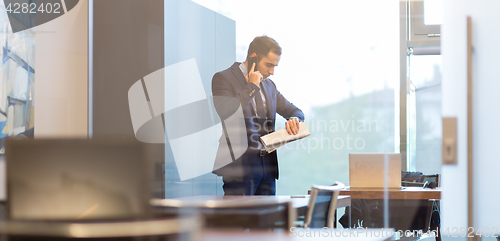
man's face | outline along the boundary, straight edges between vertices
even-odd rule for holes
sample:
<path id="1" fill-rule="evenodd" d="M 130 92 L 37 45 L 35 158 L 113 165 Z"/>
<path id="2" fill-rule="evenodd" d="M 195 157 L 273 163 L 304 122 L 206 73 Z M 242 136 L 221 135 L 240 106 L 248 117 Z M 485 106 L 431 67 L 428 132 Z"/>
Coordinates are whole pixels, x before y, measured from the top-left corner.
<path id="1" fill-rule="evenodd" d="M 258 69 L 259 71 L 262 75 L 264 79 L 268 78 L 269 76 L 274 74 L 274 68 L 279 65 L 278 64 L 280 59 L 280 56 L 275 53 L 271 51 L 267 54 L 268 55 L 261 59 L 258 65 Z"/>

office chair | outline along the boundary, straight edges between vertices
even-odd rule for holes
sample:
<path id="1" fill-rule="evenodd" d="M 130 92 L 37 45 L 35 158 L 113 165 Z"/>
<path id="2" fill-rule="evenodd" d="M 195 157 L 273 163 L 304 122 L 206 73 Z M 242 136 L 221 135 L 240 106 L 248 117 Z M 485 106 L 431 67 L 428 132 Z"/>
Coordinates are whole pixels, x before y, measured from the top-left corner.
<path id="1" fill-rule="evenodd" d="M 439 187 L 439 184 L 440 174 L 435 174 L 431 175 L 423 175 L 422 177 L 422 181 L 424 184 L 424 188 L 432 188 Z"/>
<path id="2" fill-rule="evenodd" d="M 336 208 L 337 200 L 340 190 L 345 187 L 344 183 L 336 182 L 333 186 L 328 186 L 314 185 L 311 190 L 311 193 L 309 202 L 304 220 L 304 228 L 320 228 L 324 227 L 333 228 L 335 223 L 334 217 Z"/>
<path id="3" fill-rule="evenodd" d="M 402 181 L 402 186 L 407 187 L 417 187 L 432 188 L 439 187 L 439 184 L 440 174 L 434 174 L 430 175 L 421 175 L 419 179 L 416 181 Z"/>
<path id="4" fill-rule="evenodd" d="M 436 230 L 438 233 L 438 237 L 436 237 L 436 241 L 440 241 L 441 239 L 441 234 L 439 229 L 438 228 L 440 225 L 440 204 L 439 200 L 429 200 L 430 207 L 429 209 L 428 216 L 428 220 L 426 220 L 427 224 L 427 230 Z M 434 174 L 432 175 L 423 175 L 422 181 L 424 182 L 424 188 L 432 188 L 432 189 L 440 186 L 439 184 L 440 178 L 440 174 Z"/>

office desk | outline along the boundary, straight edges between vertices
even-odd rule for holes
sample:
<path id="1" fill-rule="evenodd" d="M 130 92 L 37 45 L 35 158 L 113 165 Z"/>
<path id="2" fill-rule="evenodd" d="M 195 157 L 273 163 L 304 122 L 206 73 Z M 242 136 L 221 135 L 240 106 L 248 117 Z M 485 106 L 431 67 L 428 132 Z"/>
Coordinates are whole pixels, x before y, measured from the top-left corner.
<path id="1" fill-rule="evenodd" d="M 423 228 L 426 232 L 429 228 L 433 229 L 439 226 L 431 227 L 430 219 L 433 211 L 439 211 L 439 200 L 441 197 L 441 192 L 440 188 L 432 189 L 425 189 L 421 187 L 405 187 L 402 189 L 387 189 L 389 202 L 389 225 L 399 230 L 411 230 Z M 374 201 L 377 205 L 383 205 L 382 201 L 385 193 L 383 189 L 357 189 L 351 190 L 341 190 L 339 195 L 350 195 L 353 202 L 353 208 L 362 208 L 367 206 L 359 206 L 362 202 L 356 201 L 359 199 L 366 201 L 369 205 L 373 205 Z M 368 220 L 372 219 L 369 211 L 366 215 Z M 414 217 L 411 220 L 407 217 Z"/>
<path id="2" fill-rule="evenodd" d="M 235 195 L 223 196 L 208 195 L 204 196 L 196 196 L 173 199 L 154 199 L 150 202 L 155 207 L 162 206 L 187 207 L 197 208 L 210 207 L 212 208 L 217 207 L 240 206 L 243 204 L 253 204 L 258 203 L 262 204 L 269 203 L 282 203 L 291 202 L 292 207 L 297 210 L 297 215 L 304 215 L 309 201 L 309 195 L 293 196 L 282 195 L 274 196 L 257 195 L 253 196 L 245 196 Z M 337 208 L 346 207 L 351 205 L 351 197 L 348 195 L 338 195 Z"/>
<path id="3" fill-rule="evenodd" d="M 296 216 L 304 215 L 309 201 L 309 195 L 304 196 L 197 196 L 174 199 L 155 199 L 151 200 L 151 204 L 157 211 L 170 213 L 191 211 L 201 213 L 205 216 L 207 227 L 219 228 L 224 227 L 269 228 L 273 223 L 281 222 L 286 217 L 288 217 L 287 223 L 290 225 L 296 220 Z M 339 196 L 337 204 L 337 208 L 350 206 L 350 196 Z M 291 212 L 287 214 L 287 211 L 280 207 L 272 207 L 273 204 L 282 205 L 286 205 Z M 271 208 L 259 209 L 257 205 L 267 206 Z M 231 213 L 225 210 L 231 209 Z M 236 214 L 239 217 L 235 218 Z"/>
<path id="4" fill-rule="evenodd" d="M 194 215 L 174 218 L 146 219 L 135 219 L 116 221 L 107 221 L 103 220 L 97 221 L 51 221 L 38 220 L 6 221 L 0 222 L 0 236 L 1 240 L 83 240 L 112 240 L 116 241 L 121 240 L 178 240 L 176 239 L 165 239 L 170 237 L 174 238 L 181 235 L 186 240 L 195 240 L 202 230 L 202 222 L 201 217 Z"/>
<path id="5" fill-rule="evenodd" d="M 405 187 L 402 189 L 388 189 L 388 199 L 416 199 L 420 200 L 425 199 L 425 200 L 434 199 L 441 199 L 441 192 L 440 188 L 432 189 L 425 189 L 421 187 Z M 341 190 L 339 195 L 349 195 L 353 199 L 384 199 L 384 189 L 358 189 L 352 190 L 346 189 L 348 190 Z"/>
<path id="6" fill-rule="evenodd" d="M 281 195 L 274 196 L 258 195 L 251 196 L 231 195 L 222 196 L 210 195 L 199 196 L 185 197 L 173 199 L 153 199 L 151 203 L 154 205 L 167 202 L 172 202 L 178 203 L 184 207 L 201 207 L 205 206 L 209 204 L 211 207 L 219 205 L 226 206 L 231 204 L 238 205 L 242 203 L 256 203 L 254 202 L 262 203 L 285 202 L 292 202 L 292 206 L 295 208 L 302 208 L 307 207 L 309 200 L 310 195 L 299 195 L 295 196 Z M 337 204 L 337 208 L 349 206 L 350 204 L 350 196 L 345 196 L 339 195 Z"/>

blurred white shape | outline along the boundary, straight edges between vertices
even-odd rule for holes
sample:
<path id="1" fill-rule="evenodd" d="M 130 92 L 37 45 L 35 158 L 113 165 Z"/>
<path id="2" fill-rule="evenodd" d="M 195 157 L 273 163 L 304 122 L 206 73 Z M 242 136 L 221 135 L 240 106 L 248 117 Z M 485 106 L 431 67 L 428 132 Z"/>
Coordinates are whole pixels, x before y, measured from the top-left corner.
<path id="1" fill-rule="evenodd" d="M 444 9 L 443 0 L 424 0 L 424 24 L 427 25 L 439 25 L 443 23 L 443 15 Z"/>
<path id="2" fill-rule="evenodd" d="M 146 97 L 142 85 L 141 80 L 138 80 L 131 86 L 128 93 L 129 107 L 134 133 L 137 136 L 140 127 L 154 117 L 151 115 Z M 141 141 L 149 143 L 147 140 L 139 140 Z"/>
<path id="3" fill-rule="evenodd" d="M 207 99 L 196 62 L 194 58 L 171 65 L 156 71 L 144 77 L 145 90 L 140 79 L 130 87 L 128 94 L 130 112 L 135 136 L 139 141 L 149 143 L 164 143 L 168 139 L 181 181 L 203 175 L 213 171 L 220 138 L 222 134 L 222 124 L 218 123 L 214 125 L 180 137 L 176 136 L 181 128 L 177 124 L 164 126 L 160 115 L 174 109 L 186 107 L 193 103 Z M 243 113 L 240 105 L 236 112 L 226 120 L 222 120 L 229 130 L 233 153 L 235 158 L 239 158 L 248 149 L 248 144 Z M 199 120 L 183 120 L 182 125 L 191 126 L 197 126 Z M 215 168 L 219 168 L 232 162 L 232 158 Z M 201 115 L 202 110 L 197 117 L 203 119 L 210 117 Z M 165 118 L 177 118 L 174 116 L 165 116 Z M 225 144 L 227 147 L 229 152 L 229 145 Z M 148 101 L 146 96 L 150 97 Z"/>
<path id="4" fill-rule="evenodd" d="M 189 179 L 212 172 L 214 165 L 218 144 L 219 137 L 216 133 L 221 133 L 222 125 L 218 124 L 190 135 L 185 136 L 169 141 L 174 157 L 177 168 L 181 181 Z"/>

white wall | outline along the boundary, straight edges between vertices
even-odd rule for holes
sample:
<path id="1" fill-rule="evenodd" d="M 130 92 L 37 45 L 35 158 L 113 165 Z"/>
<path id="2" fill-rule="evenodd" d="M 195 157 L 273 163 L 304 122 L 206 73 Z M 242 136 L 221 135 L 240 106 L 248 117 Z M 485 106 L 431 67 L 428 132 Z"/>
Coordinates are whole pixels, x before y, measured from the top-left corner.
<path id="1" fill-rule="evenodd" d="M 500 37 L 500 11 L 500 0 L 469 0 L 472 20 L 473 38 L 473 119 L 473 141 L 474 145 L 473 156 L 474 165 L 473 170 L 473 184 L 474 224 L 475 228 L 496 228 L 496 234 L 500 235 L 500 190 L 499 186 L 500 160 L 498 151 L 500 144 L 500 114 L 499 110 L 500 96 L 498 92 L 500 88 L 500 57 L 499 41 Z"/>
<path id="2" fill-rule="evenodd" d="M 35 109 L 35 137 L 87 137 L 88 114 L 87 110 L 88 104 L 88 56 L 87 52 L 88 42 L 88 0 L 80 0 L 75 8 L 58 18 L 36 27 L 36 46 Z"/>
<path id="3" fill-rule="evenodd" d="M 471 16 L 472 20 L 474 49 L 473 58 L 473 157 L 474 223 L 475 231 L 479 228 L 494 227 L 500 228 L 500 209 L 498 205 L 500 198 L 498 172 L 500 168 L 497 151 L 500 143 L 498 139 L 500 132 L 500 113 L 498 109 L 500 84 L 498 71 L 500 64 L 500 50 L 497 43 L 500 38 L 500 15 L 498 11 L 500 7 L 500 1 L 494 0 L 445 0 L 444 15 L 444 21 L 442 28 L 443 79 L 442 88 L 442 114 L 446 117 L 455 115 L 458 119 L 458 166 L 443 165 L 442 170 L 442 184 L 443 190 L 441 211 L 442 229 L 467 227 L 467 98 L 467 52 L 466 17 Z"/>
<path id="4" fill-rule="evenodd" d="M 444 1 L 444 17 L 443 24 L 441 28 L 442 40 L 441 44 L 443 60 L 442 93 L 442 113 L 443 117 L 458 117 L 457 125 L 458 131 L 457 135 L 458 165 L 443 165 L 441 182 L 442 190 L 441 213 L 441 225 L 442 231 L 456 227 L 467 227 L 467 121 L 467 74 L 466 69 L 467 65 L 466 58 L 466 16 L 468 8 L 464 4 L 452 7 L 457 0 L 450 0 Z M 464 3 L 467 0 L 458 0 Z"/>

